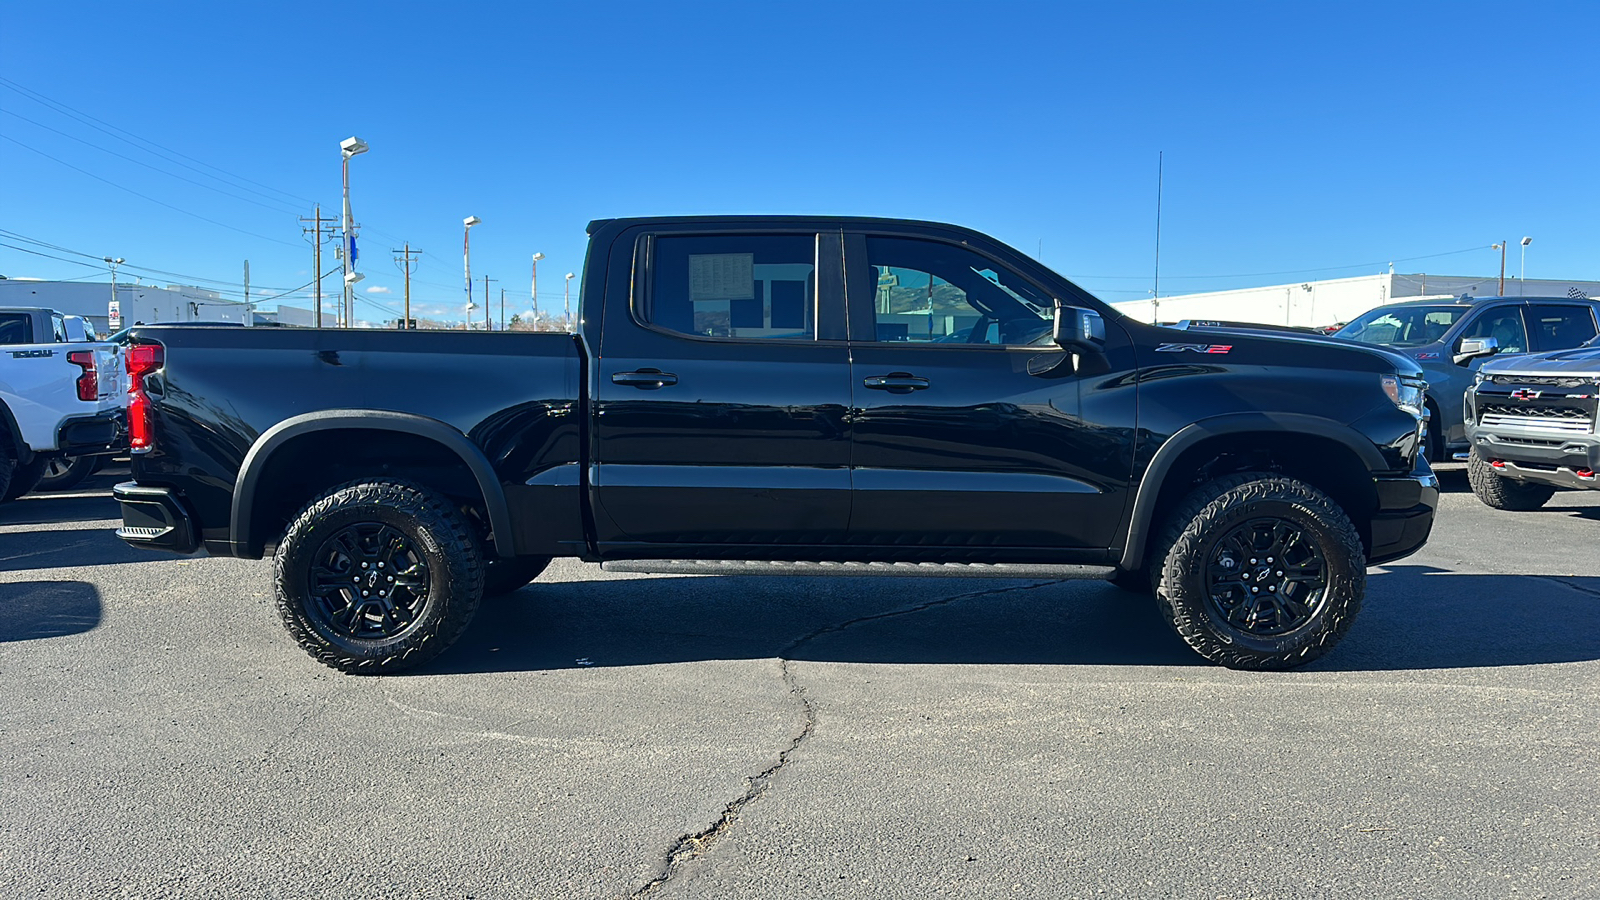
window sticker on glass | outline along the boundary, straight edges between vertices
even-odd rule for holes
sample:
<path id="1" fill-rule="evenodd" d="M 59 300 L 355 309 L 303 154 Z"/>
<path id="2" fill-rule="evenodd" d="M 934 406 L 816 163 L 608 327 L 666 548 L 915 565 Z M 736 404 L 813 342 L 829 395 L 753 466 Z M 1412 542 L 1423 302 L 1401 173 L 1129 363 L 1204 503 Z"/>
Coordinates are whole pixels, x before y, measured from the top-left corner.
<path id="1" fill-rule="evenodd" d="M 726 254 L 693 254 L 689 256 L 690 296 L 692 302 L 723 300 L 754 300 L 754 253 L 730 253 Z"/>

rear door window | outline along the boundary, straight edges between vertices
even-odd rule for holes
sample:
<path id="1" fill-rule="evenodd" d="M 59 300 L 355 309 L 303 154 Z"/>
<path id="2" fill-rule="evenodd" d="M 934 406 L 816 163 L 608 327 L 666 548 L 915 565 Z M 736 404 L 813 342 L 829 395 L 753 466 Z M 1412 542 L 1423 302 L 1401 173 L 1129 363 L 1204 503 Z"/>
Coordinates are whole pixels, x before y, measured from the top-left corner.
<path id="1" fill-rule="evenodd" d="M 1595 337 L 1597 332 L 1595 319 L 1591 307 L 1575 304 L 1530 304 L 1528 311 L 1528 320 L 1536 350 L 1549 351 L 1575 348 Z"/>
<path id="2" fill-rule="evenodd" d="M 815 340 L 816 295 L 815 235 L 695 235 L 657 237 L 653 242 L 649 288 L 638 308 L 641 318 L 653 326 L 686 335 L 737 340 Z"/>
<path id="3" fill-rule="evenodd" d="M 25 313 L 0 313 L 0 344 L 23 344 L 32 343 L 32 328 L 31 317 Z"/>

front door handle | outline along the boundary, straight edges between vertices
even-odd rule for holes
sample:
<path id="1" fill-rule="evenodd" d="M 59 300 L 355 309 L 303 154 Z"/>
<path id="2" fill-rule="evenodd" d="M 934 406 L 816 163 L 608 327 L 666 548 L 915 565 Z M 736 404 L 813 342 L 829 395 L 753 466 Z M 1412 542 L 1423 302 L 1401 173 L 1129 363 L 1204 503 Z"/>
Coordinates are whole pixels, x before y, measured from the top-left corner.
<path id="1" fill-rule="evenodd" d="M 631 386 L 643 389 L 657 389 L 661 387 L 676 384 L 678 380 L 676 374 L 666 373 L 654 368 L 646 368 L 636 371 L 615 373 L 610 377 L 614 384 Z"/>
<path id="2" fill-rule="evenodd" d="M 865 387 L 872 389 L 885 390 L 895 393 L 908 393 L 915 390 L 921 390 L 930 387 L 930 381 L 926 378 L 915 376 L 909 373 L 901 372 L 895 372 L 887 375 L 866 377 L 863 383 Z"/>

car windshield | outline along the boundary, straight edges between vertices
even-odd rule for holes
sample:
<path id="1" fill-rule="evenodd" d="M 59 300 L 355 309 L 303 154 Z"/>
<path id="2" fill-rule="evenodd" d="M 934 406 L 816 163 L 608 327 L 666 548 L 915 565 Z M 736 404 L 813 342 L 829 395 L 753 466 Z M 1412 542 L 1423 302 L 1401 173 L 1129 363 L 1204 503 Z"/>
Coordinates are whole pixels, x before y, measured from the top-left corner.
<path id="1" fill-rule="evenodd" d="M 1371 344 L 1390 346 L 1421 346 L 1439 341 L 1460 318 L 1471 309 L 1467 305 L 1450 306 L 1423 306 L 1379 307 L 1360 316 L 1336 332 L 1334 336 Z"/>

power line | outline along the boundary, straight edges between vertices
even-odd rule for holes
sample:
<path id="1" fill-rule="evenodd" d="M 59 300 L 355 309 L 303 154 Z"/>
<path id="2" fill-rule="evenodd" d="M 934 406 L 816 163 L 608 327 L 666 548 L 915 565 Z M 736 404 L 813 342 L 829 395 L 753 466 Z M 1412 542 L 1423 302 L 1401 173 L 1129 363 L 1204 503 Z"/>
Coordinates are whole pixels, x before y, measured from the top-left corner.
<path id="1" fill-rule="evenodd" d="M 253 199 L 229 192 L 213 186 L 165 170 L 145 162 L 109 149 L 55 128 L 40 123 L 9 110 L 0 109 L 0 111 L 34 125 L 114 156 L 187 183 L 276 212 L 288 212 L 292 214 L 294 210 L 281 206 L 272 206 Z"/>
<path id="2" fill-rule="evenodd" d="M 0 84 L 31 100 L 77 120 L 152 155 L 162 156 L 147 147 L 138 146 L 142 143 L 206 167 L 235 179 L 259 186 L 296 201 L 310 203 L 314 201 L 291 194 L 209 164 L 105 122 L 1 76 Z M 223 179 L 164 156 L 168 161 L 218 181 Z M 271 200 L 277 199 L 240 185 L 231 185 Z"/>
<path id="3" fill-rule="evenodd" d="M 0 134 L 0 139 L 4 139 L 30 151 L 97 180 L 156 204 L 223 228 L 256 238 L 293 247 L 297 246 L 291 243 L 244 230 L 161 201 L 89 172 L 21 142 L 7 135 Z"/>
<path id="4" fill-rule="evenodd" d="M 121 268 L 188 281 L 225 285 L 229 287 L 242 286 L 240 282 L 181 273 L 124 263 Z M 35 245 L 82 257 L 94 261 L 96 268 L 102 268 L 102 257 L 43 241 L 6 229 L 0 228 L 0 234 Z M 281 288 L 261 286 L 262 290 L 281 290 Z M 74 262 L 70 259 L 61 261 Z"/>

